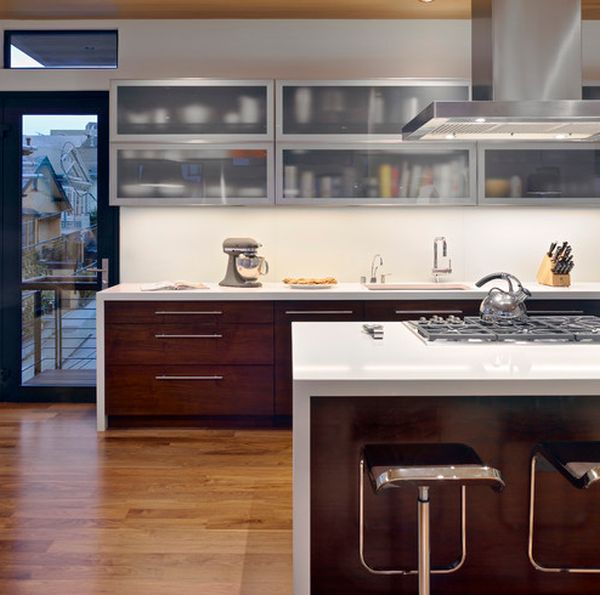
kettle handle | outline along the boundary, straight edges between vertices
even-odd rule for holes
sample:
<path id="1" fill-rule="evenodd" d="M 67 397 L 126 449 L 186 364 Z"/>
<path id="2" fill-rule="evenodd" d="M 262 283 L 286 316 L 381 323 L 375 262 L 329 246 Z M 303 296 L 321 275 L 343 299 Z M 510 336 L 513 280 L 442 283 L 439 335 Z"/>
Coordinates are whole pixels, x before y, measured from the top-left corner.
<path id="1" fill-rule="evenodd" d="M 526 294 L 524 295 L 530 296 L 531 294 L 529 290 L 523 287 L 523 286 L 519 279 L 510 273 L 502 272 L 494 273 L 485 276 L 474 284 L 478 287 L 481 287 L 487 283 L 492 280 L 498 279 L 502 279 L 506 280 L 509 286 L 509 290 L 512 294 L 514 292 L 513 281 L 515 282 L 519 290 Z"/>
<path id="2" fill-rule="evenodd" d="M 476 287 L 481 287 L 491 281 L 497 279 L 504 279 L 508 281 L 510 290 L 512 291 L 512 284 L 510 278 L 512 275 L 502 272 L 494 273 L 485 276 L 475 283 Z"/>

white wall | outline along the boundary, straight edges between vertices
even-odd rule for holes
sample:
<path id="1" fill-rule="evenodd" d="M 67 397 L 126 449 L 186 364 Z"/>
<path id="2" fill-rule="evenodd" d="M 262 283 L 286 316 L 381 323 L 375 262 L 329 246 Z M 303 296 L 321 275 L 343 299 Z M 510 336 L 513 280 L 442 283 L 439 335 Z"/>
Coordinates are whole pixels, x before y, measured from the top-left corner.
<path id="1" fill-rule="evenodd" d="M 600 269 L 595 262 L 600 250 L 600 209 L 500 209 L 480 208 L 430 209 L 350 208 L 346 209 L 152 208 L 122 208 L 121 233 L 121 276 L 123 281 L 180 278 L 219 280 L 226 264 L 221 249 L 223 237 L 248 234 L 261 241 L 273 268 L 268 280 L 277 280 L 286 275 L 335 275 L 341 280 L 354 281 L 367 270 L 372 253 L 381 252 L 386 258 L 386 269 L 397 279 L 426 279 L 431 266 L 431 241 L 436 234 L 448 236 L 457 278 L 473 279 L 495 269 L 507 269 L 526 279 L 533 278 L 542 253 L 552 239 L 570 239 L 577 256 L 576 280 L 600 280 Z M 201 21 L 3 22 L 3 28 L 118 28 L 120 33 L 120 67 L 118 71 L 74 71 L 50 72 L 0 71 L 0 90 L 44 90 L 107 89 L 109 78 L 155 78 L 177 76 L 211 76 L 256 78 L 358 78 L 386 76 L 470 77 L 470 22 L 463 21 L 232 21 Z M 600 23 L 584 23 L 584 79 L 600 81 Z"/>

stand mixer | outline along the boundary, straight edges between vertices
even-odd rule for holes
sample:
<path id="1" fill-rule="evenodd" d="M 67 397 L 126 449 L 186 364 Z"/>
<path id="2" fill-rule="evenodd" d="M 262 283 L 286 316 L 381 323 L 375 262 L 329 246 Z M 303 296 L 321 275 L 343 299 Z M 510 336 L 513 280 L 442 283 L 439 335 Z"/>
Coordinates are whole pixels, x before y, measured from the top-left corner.
<path id="1" fill-rule="evenodd" d="M 220 286 L 253 288 L 263 286 L 257 279 L 261 275 L 267 274 L 269 269 L 268 264 L 265 258 L 261 256 L 257 256 L 257 250 L 263 245 L 251 238 L 227 238 L 223 243 L 223 250 L 229 257 L 226 273 L 224 278 L 219 284 Z"/>

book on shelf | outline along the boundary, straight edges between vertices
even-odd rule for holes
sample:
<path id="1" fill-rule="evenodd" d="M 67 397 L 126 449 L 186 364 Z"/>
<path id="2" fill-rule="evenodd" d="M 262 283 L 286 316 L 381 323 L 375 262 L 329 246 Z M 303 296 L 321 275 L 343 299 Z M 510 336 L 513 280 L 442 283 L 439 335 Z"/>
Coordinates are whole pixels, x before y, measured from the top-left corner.
<path id="1" fill-rule="evenodd" d="M 140 284 L 140 291 L 150 291 L 171 290 L 176 291 L 180 290 L 203 289 L 208 289 L 208 286 L 201 282 L 194 282 L 180 280 L 176 281 L 163 281 L 151 283 L 146 283 Z"/>

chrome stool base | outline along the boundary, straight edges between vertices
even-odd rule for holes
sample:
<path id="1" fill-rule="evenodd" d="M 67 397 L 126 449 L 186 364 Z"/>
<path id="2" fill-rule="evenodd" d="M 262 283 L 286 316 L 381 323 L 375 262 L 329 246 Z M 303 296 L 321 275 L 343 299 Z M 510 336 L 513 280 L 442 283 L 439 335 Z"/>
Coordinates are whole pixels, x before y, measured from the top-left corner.
<path id="1" fill-rule="evenodd" d="M 489 485 L 499 491 L 505 486 L 498 471 L 483 464 L 475 452 L 467 446 L 458 444 L 396 444 L 392 445 L 365 445 L 359 464 L 359 555 L 361 563 L 368 572 L 378 575 L 418 575 L 419 595 L 430 595 L 430 574 L 449 574 L 461 569 L 466 559 L 466 485 Z M 376 569 L 369 565 L 365 558 L 364 469 L 367 468 L 373 490 L 376 494 L 385 489 L 403 487 L 410 484 L 418 489 L 417 505 L 418 511 L 418 569 Z M 447 567 L 430 569 L 430 520 L 429 516 L 430 488 L 441 483 L 453 483 L 461 485 L 461 556 Z"/>
<path id="2" fill-rule="evenodd" d="M 529 517 L 528 554 L 530 562 L 535 569 L 542 572 L 551 573 L 584 574 L 600 574 L 600 567 L 551 567 L 545 566 L 536 561 L 534 554 L 535 493 L 536 485 L 536 474 L 538 461 L 545 463 L 565 477 L 574 488 L 585 489 L 600 481 L 600 442 L 556 442 L 552 443 L 541 443 L 535 446 L 531 459 L 530 472 Z"/>

